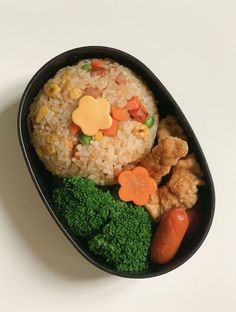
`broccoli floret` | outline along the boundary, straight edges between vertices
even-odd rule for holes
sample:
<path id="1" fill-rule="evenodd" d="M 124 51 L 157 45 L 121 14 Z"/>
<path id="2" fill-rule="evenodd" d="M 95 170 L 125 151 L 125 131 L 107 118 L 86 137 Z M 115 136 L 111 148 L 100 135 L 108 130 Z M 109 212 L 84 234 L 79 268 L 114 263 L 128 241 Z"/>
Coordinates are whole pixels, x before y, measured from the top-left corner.
<path id="1" fill-rule="evenodd" d="M 55 189 L 53 193 L 53 199 L 59 212 L 60 212 L 74 234 L 87 238 L 98 232 L 98 231 L 108 218 L 110 213 L 110 206 L 114 203 L 108 192 L 103 192 L 95 186 L 95 183 L 89 179 L 77 177 L 68 177 L 64 179 L 63 187 Z"/>
<path id="2" fill-rule="evenodd" d="M 62 215 L 70 228 L 74 234 L 87 238 L 89 249 L 95 254 L 104 257 L 107 262 L 115 266 L 118 271 L 127 272 L 137 272 L 147 268 L 147 257 L 151 239 L 151 222 L 147 213 L 143 207 L 137 206 L 129 203 L 125 203 L 113 197 L 110 192 L 99 189 L 90 179 L 79 177 L 65 177 L 63 187 L 56 189 L 53 194 L 53 198 L 58 210 Z"/>
<path id="3" fill-rule="evenodd" d="M 106 258 L 107 262 L 114 263 L 118 271 L 129 272 L 137 272 L 147 268 L 147 256 L 151 240 L 151 226 L 149 217 L 143 207 L 141 207 L 119 203 L 112 212 L 111 221 L 103 227 L 101 232 L 89 241 L 89 249 L 96 254 Z"/>

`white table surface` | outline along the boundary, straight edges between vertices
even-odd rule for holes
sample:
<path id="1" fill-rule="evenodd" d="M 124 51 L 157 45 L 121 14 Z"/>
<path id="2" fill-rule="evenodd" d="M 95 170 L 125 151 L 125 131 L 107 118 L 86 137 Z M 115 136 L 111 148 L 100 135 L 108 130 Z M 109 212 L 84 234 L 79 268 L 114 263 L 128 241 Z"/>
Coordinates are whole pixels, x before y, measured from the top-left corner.
<path id="1" fill-rule="evenodd" d="M 172 0 L 142 0 L 62 1 L 58 0 L 22 1 L 0 0 L 0 191 L 0 312 L 17 311 L 45 311 L 168 311 L 236 311 L 236 172 L 235 168 L 236 154 L 236 0 L 228 0 Z M 215 218 L 209 234 L 199 251 L 186 263 L 171 273 L 155 278 L 143 280 L 126 279 L 108 275 L 94 267 L 81 257 L 63 235 L 46 210 L 34 187 L 23 160 L 16 134 L 16 116 L 19 100 L 24 88 L 31 77 L 46 61 L 65 50 L 86 45 L 104 45 L 119 48 L 137 57 L 153 70 L 177 101 L 193 128 L 201 144 L 211 170 L 215 185 L 217 197 Z"/>

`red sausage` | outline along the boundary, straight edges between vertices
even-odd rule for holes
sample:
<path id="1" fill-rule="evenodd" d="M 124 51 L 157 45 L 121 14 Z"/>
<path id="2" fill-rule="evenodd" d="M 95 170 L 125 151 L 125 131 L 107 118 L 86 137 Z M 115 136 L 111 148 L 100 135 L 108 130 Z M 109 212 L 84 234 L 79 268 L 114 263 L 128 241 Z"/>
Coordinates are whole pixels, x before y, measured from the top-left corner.
<path id="1" fill-rule="evenodd" d="M 200 208 L 190 208 L 192 209 L 187 209 L 186 211 L 188 215 L 189 219 L 189 226 L 186 235 L 191 236 L 192 236 L 196 233 L 199 228 L 201 220 L 201 213 L 199 209 Z"/>
<path id="2" fill-rule="evenodd" d="M 178 250 L 185 234 L 189 225 L 189 220 L 188 216 L 186 212 L 183 208 L 172 208 L 167 212 L 161 220 L 159 225 L 154 235 L 151 247 L 151 259 L 152 261 L 160 264 L 164 264 L 170 261 L 174 257 Z"/>

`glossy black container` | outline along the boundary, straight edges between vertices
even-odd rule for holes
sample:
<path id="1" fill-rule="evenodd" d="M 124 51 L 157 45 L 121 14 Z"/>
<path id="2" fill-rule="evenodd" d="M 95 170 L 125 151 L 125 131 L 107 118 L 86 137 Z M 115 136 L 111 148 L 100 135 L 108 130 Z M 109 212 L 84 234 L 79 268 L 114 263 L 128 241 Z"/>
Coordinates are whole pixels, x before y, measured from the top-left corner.
<path id="1" fill-rule="evenodd" d="M 21 100 L 18 115 L 18 131 L 19 139 L 23 154 L 28 168 L 35 185 L 42 199 L 51 215 L 69 240 L 74 246 L 86 259 L 99 268 L 107 272 L 124 277 L 137 278 L 144 278 L 157 276 L 168 272 L 178 267 L 190 258 L 198 249 L 203 242 L 210 228 L 214 214 L 215 200 L 214 188 L 210 172 L 204 155 L 191 127 L 179 107 L 163 85 L 149 69 L 145 65 L 135 58 L 128 54 L 116 49 L 106 47 L 92 46 L 75 49 L 65 52 L 57 56 L 44 65 L 34 76 L 29 83 L 25 90 Z M 30 105 L 44 84 L 50 78 L 55 75 L 59 69 L 68 65 L 73 65 L 81 59 L 94 58 L 110 58 L 130 68 L 142 78 L 147 84 L 154 94 L 158 102 L 158 108 L 161 118 L 169 114 L 175 115 L 187 135 L 190 151 L 195 153 L 202 168 L 204 173 L 205 186 L 200 188 L 199 196 L 199 200 L 197 204 L 200 220 L 192 233 L 186 236 L 177 254 L 173 260 L 167 264 L 161 265 L 150 264 L 149 269 L 140 273 L 130 274 L 117 272 L 113 267 L 109 265 L 102 259 L 91 254 L 86 245 L 85 241 L 81 240 L 74 236 L 56 213 L 52 201 L 52 190 L 60 183 L 60 179 L 49 173 L 38 158 L 34 149 L 30 142 L 27 124 L 27 117 Z"/>

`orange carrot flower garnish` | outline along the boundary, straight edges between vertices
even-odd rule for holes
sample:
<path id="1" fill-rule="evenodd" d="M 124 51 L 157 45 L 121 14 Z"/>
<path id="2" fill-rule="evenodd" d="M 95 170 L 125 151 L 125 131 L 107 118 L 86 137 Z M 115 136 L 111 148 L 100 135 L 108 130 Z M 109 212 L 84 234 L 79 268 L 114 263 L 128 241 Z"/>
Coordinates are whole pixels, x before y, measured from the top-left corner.
<path id="1" fill-rule="evenodd" d="M 131 170 L 124 170 L 119 174 L 118 181 L 121 185 L 119 192 L 119 196 L 121 200 L 126 201 L 132 201 L 138 205 L 143 205 L 147 204 L 151 195 L 155 193 L 157 186 L 156 181 L 150 177 L 148 171 L 144 167 L 138 166 Z"/>

